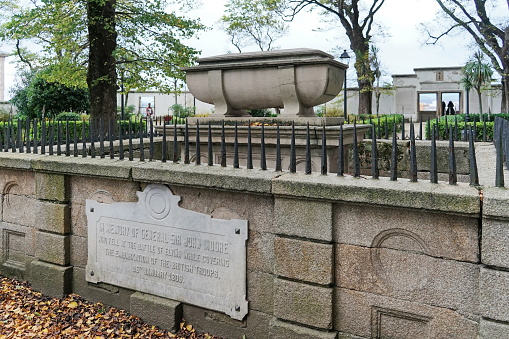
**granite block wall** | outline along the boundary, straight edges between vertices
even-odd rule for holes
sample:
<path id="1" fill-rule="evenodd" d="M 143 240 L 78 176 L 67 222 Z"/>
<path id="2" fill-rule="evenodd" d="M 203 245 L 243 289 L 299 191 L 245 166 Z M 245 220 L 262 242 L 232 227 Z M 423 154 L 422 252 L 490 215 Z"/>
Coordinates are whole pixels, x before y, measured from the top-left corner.
<path id="1" fill-rule="evenodd" d="M 482 239 L 481 246 L 482 247 L 481 258 L 482 266 L 480 274 L 480 314 L 481 318 L 480 335 L 481 338 L 502 338 L 508 335 L 509 331 L 509 299 L 508 295 L 509 287 L 509 248 L 507 242 L 509 235 L 509 208 L 508 210 L 509 195 L 507 191 L 494 188 L 484 188 L 483 193 Z"/>
<path id="2" fill-rule="evenodd" d="M 503 189 L 485 187 L 478 189 L 461 183 L 455 186 L 418 182 L 358 179 L 347 177 L 295 174 L 154 162 L 134 163 L 105 159 L 76 159 L 64 157 L 10 158 L 13 154 L 0 154 L 1 217 L 0 221 L 1 273 L 28 280 L 39 290 L 50 295 L 77 293 L 88 299 L 123 308 L 154 324 L 171 329 L 183 318 L 199 330 L 230 338 L 379 338 L 505 338 L 509 327 L 509 247 L 504 239 L 509 239 L 509 194 Z M 164 184 L 181 198 L 180 207 L 224 219 L 234 218 L 248 220 L 249 236 L 246 246 L 247 258 L 246 284 L 249 313 L 243 320 L 235 320 L 222 313 L 105 283 L 93 284 L 85 280 L 88 245 L 85 199 L 93 199 L 105 203 L 138 201 L 136 193 L 151 183 Z"/>

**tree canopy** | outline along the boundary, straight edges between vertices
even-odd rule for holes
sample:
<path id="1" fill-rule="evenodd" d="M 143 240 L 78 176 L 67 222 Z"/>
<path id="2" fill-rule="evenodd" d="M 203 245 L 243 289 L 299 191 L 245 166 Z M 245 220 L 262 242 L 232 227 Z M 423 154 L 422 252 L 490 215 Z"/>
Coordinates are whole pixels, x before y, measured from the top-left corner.
<path id="1" fill-rule="evenodd" d="M 49 72 L 43 75 L 47 81 L 60 83 L 69 86 L 89 87 L 93 84 L 107 80 L 110 88 L 117 85 L 117 67 L 122 68 L 125 91 L 135 88 L 142 90 L 151 88 L 166 92 L 174 91 L 174 79 L 183 77 L 178 67 L 191 65 L 199 52 L 183 43 L 182 39 L 189 38 L 204 28 L 198 21 L 188 19 L 175 13 L 165 11 L 170 1 L 162 0 L 135 1 L 131 0 L 37 0 L 30 1 L 26 6 L 17 5 L 14 1 L 2 0 L 17 8 L 0 29 L 0 38 L 5 41 L 13 41 L 16 47 L 15 52 L 21 64 L 31 69 L 35 69 L 52 65 Z M 109 62 L 109 70 L 105 73 L 90 71 L 91 61 L 100 65 Z M 93 54 L 93 43 L 97 44 L 97 53 L 105 46 L 106 40 L 110 41 L 109 47 L 99 55 Z M 111 100 L 116 101 L 116 88 L 113 93 L 107 94 Z M 112 37 L 103 40 L 109 31 Z M 116 103 L 105 109 L 116 108 Z"/>
<path id="2" fill-rule="evenodd" d="M 12 92 L 13 96 L 12 101 L 14 105 L 18 108 L 18 115 L 31 118 L 42 118 L 44 117 L 53 118 L 60 113 L 65 112 L 74 112 L 87 113 L 89 106 L 88 90 L 75 86 L 67 86 L 60 83 L 46 81 L 42 75 L 50 70 L 44 70 L 39 72 L 27 71 L 22 73 L 18 80 L 17 86 Z"/>
<path id="3" fill-rule="evenodd" d="M 484 55 L 480 51 L 475 53 L 472 59 L 466 63 L 462 70 L 464 76 L 462 82 L 466 90 L 475 89 L 478 95 L 479 104 L 479 108 L 481 115 L 483 112 L 482 105 L 481 94 L 486 84 L 490 84 L 493 71 L 490 65 L 486 63 L 484 59 Z"/>
<path id="4" fill-rule="evenodd" d="M 232 44 L 237 48 L 238 52 L 242 52 L 242 48 L 251 45 L 256 45 L 261 51 L 275 49 L 274 42 L 286 34 L 288 29 L 287 25 L 277 13 L 277 8 L 275 3 L 270 0 L 253 0 L 249 1 L 239 0 L 229 0 L 226 5 L 225 15 L 222 16 L 223 28 L 230 37 Z"/>
<path id="5" fill-rule="evenodd" d="M 80 1 L 50 1 L 48 2 L 35 2 L 26 7 L 18 6 L 9 20 L 0 27 L 0 37 L 5 41 L 13 41 L 16 45 L 14 52 L 18 58 L 21 69 L 25 66 L 32 70 L 52 65 L 56 65 L 45 76 L 48 81 L 57 81 L 69 85 L 86 87 L 86 67 L 88 48 L 86 29 L 86 21 L 84 3 Z"/>

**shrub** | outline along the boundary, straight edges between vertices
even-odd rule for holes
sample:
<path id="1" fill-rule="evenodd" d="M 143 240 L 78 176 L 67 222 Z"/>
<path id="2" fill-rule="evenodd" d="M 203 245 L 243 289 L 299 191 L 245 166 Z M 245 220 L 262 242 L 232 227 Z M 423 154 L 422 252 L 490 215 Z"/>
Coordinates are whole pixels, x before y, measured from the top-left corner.
<path id="1" fill-rule="evenodd" d="M 50 136 L 53 135 L 53 140 L 58 142 L 58 129 L 61 128 L 61 136 L 65 139 L 66 135 L 69 134 L 70 140 L 74 140 L 75 130 L 76 132 L 76 138 L 81 141 L 83 134 L 83 130 L 88 141 L 90 130 L 89 120 L 78 120 L 69 120 L 64 122 L 61 120 L 45 120 L 37 124 L 37 139 L 41 140 L 43 132 L 43 124 L 44 126 L 46 137 L 46 144 L 50 144 Z M 21 127 L 22 133 L 25 136 L 27 127 L 25 119 L 18 119 L 20 120 L 15 120 L 10 123 L 4 122 L 0 122 L 0 140 L 7 140 L 7 138 L 13 138 L 13 136 L 17 136 L 18 131 L 18 127 Z M 131 132 L 136 136 L 139 131 L 146 131 L 147 127 L 145 120 L 137 122 L 131 122 Z M 122 130 L 126 135 L 129 130 L 129 121 L 119 121 Z M 34 135 L 34 126 L 33 121 L 30 121 L 29 130 L 30 137 Z M 98 134 L 94 136 L 98 139 Z M 6 136 L 5 133 L 9 133 Z"/>
<path id="2" fill-rule="evenodd" d="M 90 107 L 88 89 L 74 86 L 68 86 L 61 83 L 48 81 L 45 77 L 50 71 L 51 67 L 40 71 L 34 71 L 23 73 L 20 77 L 21 83 L 12 91 L 13 97 L 11 100 L 12 104 L 17 107 L 19 113 L 17 117 L 44 118 L 53 118 L 58 114 L 65 111 L 87 112 Z"/>
<path id="3" fill-rule="evenodd" d="M 163 117 L 165 125 L 172 124 L 185 124 L 186 118 L 182 117 L 174 116 L 170 115 L 166 115 Z"/>
<path id="4" fill-rule="evenodd" d="M 403 120 L 403 116 L 398 114 L 391 115 L 358 115 L 354 115 L 355 121 L 359 124 L 373 124 L 376 130 L 380 131 L 377 135 L 384 135 L 386 129 L 390 135 L 391 134 L 395 124 L 396 126 L 396 131 L 401 131 L 402 124 Z M 353 118 L 351 121 L 349 115 L 349 120 L 353 123 Z"/>
<path id="5" fill-rule="evenodd" d="M 139 115 L 137 114 L 128 114 L 127 119 L 130 121 L 137 121 L 139 117 Z"/>
<path id="6" fill-rule="evenodd" d="M 185 124 L 186 119 L 183 117 L 174 117 L 172 123 L 177 124 Z"/>
<path id="7" fill-rule="evenodd" d="M 63 113 L 59 113 L 55 118 L 55 120 L 60 121 L 67 121 L 65 120 L 72 121 L 80 121 L 82 115 L 78 113 L 70 112 L 61 112 Z"/>
<path id="8" fill-rule="evenodd" d="M 11 116 L 10 116 L 9 112 L 3 109 L 0 109 L 0 121 L 5 122 L 9 120 Z"/>
<path id="9" fill-rule="evenodd" d="M 171 106 L 172 112 L 173 110 L 173 115 L 179 117 L 183 118 L 191 116 L 194 116 L 195 112 L 195 108 L 194 106 L 188 107 L 183 107 L 183 106 L 179 104 L 175 104 Z"/>
<path id="10" fill-rule="evenodd" d="M 430 127 L 426 127 L 425 134 L 427 140 L 431 138 L 430 132 L 434 127 L 435 125 L 438 126 L 439 139 L 448 139 L 452 127 L 453 129 L 457 140 L 461 140 L 464 129 L 465 129 L 465 123 L 468 129 L 472 128 L 476 133 L 475 140 L 483 140 L 484 136 L 484 124 L 486 124 L 486 140 L 493 140 L 494 126 L 494 121 L 495 117 L 500 117 L 509 121 L 509 114 L 470 114 L 470 122 L 465 122 L 466 114 L 461 114 L 459 115 L 441 117 L 440 119 L 434 119 L 429 121 Z"/>
<path id="11" fill-rule="evenodd" d="M 128 105 L 124 107 L 124 113 L 127 114 L 134 114 L 136 110 L 136 107 L 133 105 Z M 117 113 L 121 114 L 121 106 L 117 106 Z"/>
<path id="12" fill-rule="evenodd" d="M 317 107 L 315 112 L 317 116 L 322 117 L 343 117 L 344 115 L 343 110 L 337 106 L 336 105 L 332 105 L 328 106 L 323 105 Z"/>
<path id="13" fill-rule="evenodd" d="M 125 109 L 125 113 L 130 114 L 134 114 L 136 110 L 135 106 L 133 105 L 128 105 Z"/>
<path id="14" fill-rule="evenodd" d="M 336 100 L 328 102 L 326 104 L 316 107 L 316 115 L 320 117 L 342 117 L 344 116 L 343 103 L 343 99 L 337 98 Z"/>
<path id="15" fill-rule="evenodd" d="M 271 110 L 269 109 L 252 109 L 246 111 L 253 117 L 267 117 L 271 116 Z"/>

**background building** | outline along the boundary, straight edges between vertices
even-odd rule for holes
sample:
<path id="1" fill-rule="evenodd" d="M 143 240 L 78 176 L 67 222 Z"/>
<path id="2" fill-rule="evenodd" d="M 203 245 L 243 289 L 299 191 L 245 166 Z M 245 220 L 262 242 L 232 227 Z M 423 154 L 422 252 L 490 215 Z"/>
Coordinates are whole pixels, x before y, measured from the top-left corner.
<path id="1" fill-rule="evenodd" d="M 174 104 L 178 104 L 185 108 L 192 107 L 196 107 L 196 114 L 211 114 L 214 110 L 214 106 L 195 99 L 193 95 L 188 91 L 184 91 L 178 94 L 164 94 L 156 91 L 134 92 L 128 92 L 127 99 L 126 110 L 127 112 L 127 106 L 134 106 L 135 112 L 144 115 L 146 114 L 146 108 L 150 102 L 154 110 L 155 116 L 173 115 L 172 107 Z M 117 103 L 120 107 L 121 99 L 121 95 L 117 93 Z"/>
<path id="2" fill-rule="evenodd" d="M 433 118 L 443 115 L 442 108 L 442 101 L 446 106 L 451 101 L 456 114 L 466 113 L 467 101 L 466 91 L 461 83 L 462 76 L 461 67 L 437 67 L 433 68 L 414 68 L 414 74 L 392 75 L 394 90 L 389 93 L 382 94 L 380 101 L 380 114 L 403 114 L 407 118 L 411 118 L 415 120 Z M 483 113 L 500 113 L 501 105 L 501 85 L 493 85 L 482 93 L 482 101 Z M 347 88 L 347 99 L 348 113 L 354 114 L 358 113 L 358 88 Z M 479 102 L 477 93 L 473 88 L 469 94 L 469 113 L 479 113 Z M 374 98 L 373 100 L 373 112 L 376 113 Z M 343 100 L 342 93 L 339 97 Z"/>
<path id="3" fill-rule="evenodd" d="M 452 102 L 456 114 L 466 113 L 467 101 L 466 92 L 461 83 L 462 76 L 461 67 L 437 67 L 433 68 L 415 68 L 413 74 L 392 75 L 394 90 L 381 94 L 379 110 L 380 114 L 403 114 L 407 119 L 411 118 L 415 120 L 431 118 L 442 115 L 442 101 L 446 104 Z M 196 107 L 196 114 L 202 115 L 214 113 L 214 106 L 195 99 L 191 92 L 185 91 L 178 94 L 165 94 L 154 91 L 147 91 L 143 92 L 128 92 L 126 110 L 128 105 L 133 105 L 136 113 L 144 115 L 149 102 L 154 109 L 156 116 L 173 115 L 172 105 L 178 104 L 185 108 Z M 501 85 L 493 85 L 482 93 L 482 100 L 483 112 L 500 113 L 501 103 Z M 347 88 L 347 99 L 348 113 L 355 115 L 358 111 L 358 88 Z M 5 100 L 4 69 L 5 58 L 9 55 L 0 52 L 0 103 Z M 469 113 L 479 113 L 479 100 L 475 90 L 471 90 L 469 94 Z M 326 108 L 336 104 L 342 108 L 343 90 L 335 100 L 326 104 Z M 376 113 L 376 102 L 373 97 L 373 113 Z M 13 107 L 3 105 L 6 110 L 12 112 Z M 121 101 L 121 95 L 117 94 L 118 107 Z"/>
<path id="4" fill-rule="evenodd" d="M 8 55 L 1 52 L 0 53 L 0 102 L 3 102 L 5 99 L 5 69 L 4 67 L 5 59 Z"/>

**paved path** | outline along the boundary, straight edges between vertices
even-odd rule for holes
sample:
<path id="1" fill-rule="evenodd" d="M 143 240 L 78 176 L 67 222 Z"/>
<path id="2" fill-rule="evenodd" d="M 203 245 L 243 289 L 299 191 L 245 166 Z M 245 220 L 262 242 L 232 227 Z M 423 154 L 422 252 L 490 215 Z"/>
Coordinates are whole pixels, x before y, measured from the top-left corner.
<path id="1" fill-rule="evenodd" d="M 496 167 L 496 150 L 494 145 L 490 142 L 482 143 L 484 142 L 476 143 L 476 158 L 479 178 L 479 182 L 481 186 L 490 187 L 495 187 Z M 504 176 L 505 186 L 509 188 L 509 172 L 506 168 L 504 171 Z"/>

